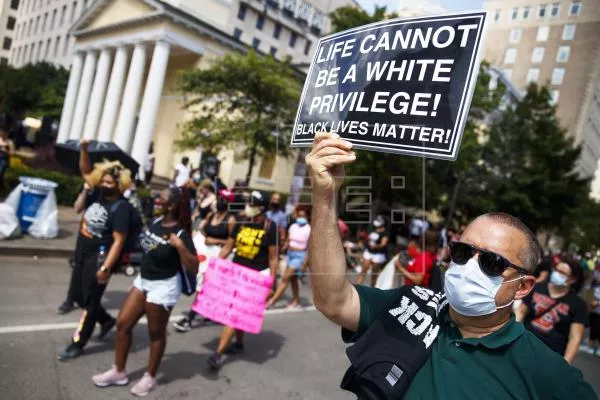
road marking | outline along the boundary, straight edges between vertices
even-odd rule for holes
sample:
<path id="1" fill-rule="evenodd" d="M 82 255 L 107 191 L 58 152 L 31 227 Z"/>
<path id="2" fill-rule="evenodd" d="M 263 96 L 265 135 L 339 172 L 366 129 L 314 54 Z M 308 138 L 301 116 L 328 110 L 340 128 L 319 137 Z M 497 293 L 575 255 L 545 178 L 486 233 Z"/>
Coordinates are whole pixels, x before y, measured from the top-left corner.
<path id="1" fill-rule="evenodd" d="M 43 332 L 61 330 L 71 330 L 77 328 L 79 322 L 69 322 L 65 323 L 50 323 L 46 324 L 24 325 L 8 326 L 0 327 L 0 334 L 26 333 L 35 332 Z M 307 312 L 316 310 L 315 306 L 310 306 L 306 307 L 302 307 L 297 309 L 274 309 L 266 310 L 265 316 L 286 314 L 291 313 L 296 313 Z M 182 316 L 171 316 L 168 322 L 174 322 L 179 320 Z M 144 316 L 139 322 L 143 324 L 147 324 L 147 320 Z"/>

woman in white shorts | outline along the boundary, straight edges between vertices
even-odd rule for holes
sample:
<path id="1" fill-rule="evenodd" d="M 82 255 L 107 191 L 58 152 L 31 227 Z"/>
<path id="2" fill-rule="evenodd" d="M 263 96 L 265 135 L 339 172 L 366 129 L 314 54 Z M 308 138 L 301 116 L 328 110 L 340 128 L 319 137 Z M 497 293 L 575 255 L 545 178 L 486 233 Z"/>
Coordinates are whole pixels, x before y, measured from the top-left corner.
<path id="1" fill-rule="evenodd" d="M 166 346 L 166 328 L 171 312 L 177 301 L 181 292 L 181 280 L 179 271 L 182 265 L 190 272 L 197 273 L 198 262 L 190 232 L 191 226 L 188 192 L 175 188 L 163 190 L 161 197 L 166 214 L 152 223 L 139 238 L 144 254 L 141 264 L 141 272 L 136 278 L 121 308 L 117 321 L 117 336 L 115 352 L 115 363 L 111 369 L 92 378 L 96 386 L 101 387 L 128 385 L 129 381 L 125 368 L 127 357 L 131 346 L 133 328 L 144 314 L 147 316 L 150 341 L 150 354 L 147 371 L 139 382 L 131 389 L 131 393 L 137 396 L 145 396 L 157 387 L 156 374 Z"/>
<path id="2" fill-rule="evenodd" d="M 374 287 L 382 265 L 387 261 L 387 248 L 389 240 L 389 234 L 386 229 L 385 220 L 379 215 L 373 222 L 373 229 L 369 236 L 369 243 L 362 256 L 361 264 L 362 268 L 357 278 L 356 284 L 363 284 L 368 272 L 371 272 L 371 286 Z"/>

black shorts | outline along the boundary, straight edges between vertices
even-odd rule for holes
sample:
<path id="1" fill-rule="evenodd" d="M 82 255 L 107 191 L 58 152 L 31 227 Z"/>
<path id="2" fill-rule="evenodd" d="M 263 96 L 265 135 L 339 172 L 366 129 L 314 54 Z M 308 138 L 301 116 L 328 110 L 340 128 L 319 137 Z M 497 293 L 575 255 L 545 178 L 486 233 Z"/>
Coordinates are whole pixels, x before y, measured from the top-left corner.
<path id="1" fill-rule="evenodd" d="M 599 341 L 600 341 L 600 314 L 599 314 L 593 312 L 589 313 L 590 331 L 590 337 L 589 335 L 590 340 Z"/>

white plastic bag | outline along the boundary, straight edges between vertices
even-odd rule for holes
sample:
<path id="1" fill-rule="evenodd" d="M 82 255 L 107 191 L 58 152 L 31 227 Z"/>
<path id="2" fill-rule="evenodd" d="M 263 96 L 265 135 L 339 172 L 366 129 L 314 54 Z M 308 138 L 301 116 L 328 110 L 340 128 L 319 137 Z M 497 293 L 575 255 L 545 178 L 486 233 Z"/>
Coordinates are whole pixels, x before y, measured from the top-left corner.
<path id="1" fill-rule="evenodd" d="M 23 184 L 19 184 L 9 195 L 5 200 L 4 204 L 11 206 L 16 215 L 19 206 L 21 195 L 23 188 Z"/>
<path id="2" fill-rule="evenodd" d="M 36 214 L 35 220 L 28 229 L 28 233 L 33 237 L 45 239 L 52 239 L 58 237 L 59 231 L 58 211 L 55 191 L 51 190 L 40 206 Z"/>
<path id="3" fill-rule="evenodd" d="M 21 235 L 20 223 L 13 208 L 9 204 L 1 203 L 0 206 L 0 240 L 4 239 L 17 237 Z"/>
<path id="4" fill-rule="evenodd" d="M 375 287 L 382 290 L 387 290 L 395 288 L 400 286 L 401 282 L 401 278 L 396 272 L 395 262 L 398 258 L 398 256 L 395 256 L 387 263 L 379 275 L 377 279 Z"/>

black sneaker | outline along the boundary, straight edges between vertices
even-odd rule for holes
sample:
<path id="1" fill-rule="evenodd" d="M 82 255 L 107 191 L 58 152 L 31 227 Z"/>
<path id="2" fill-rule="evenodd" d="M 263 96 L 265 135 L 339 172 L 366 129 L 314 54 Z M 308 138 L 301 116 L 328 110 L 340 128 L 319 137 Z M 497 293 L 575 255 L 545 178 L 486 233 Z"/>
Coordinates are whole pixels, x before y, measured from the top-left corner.
<path id="1" fill-rule="evenodd" d="M 116 319 L 112 318 L 111 320 L 104 322 L 106 323 L 101 324 L 101 330 L 98 336 L 98 339 L 103 339 L 110 331 L 116 324 Z"/>
<path id="2" fill-rule="evenodd" d="M 227 348 L 226 353 L 229 354 L 239 354 L 243 352 L 245 348 L 244 344 L 236 342 Z"/>
<path id="3" fill-rule="evenodd" d="M 183 333 L 189 332 L 191 329 L 191 321 L 187 318 L 182 318 L 182 319 L 172 324 L 176 331 Z"/>
<path id="4" fill-rule="evenodd" d="M 75 308 L 73 302 L 65 301 L 59 306 L 57 311 L 59 315 L 63 315 L 68 313 L 74 310 Z"/>
<path id="5" fill-rule="evenodd" d="M 223 354 L 219 353 L 215 353 L 207 359 L 207 363 L 210 368 L 215 371 L 217 371 L 221 368 L 225 361 L 227 357 Z"/>
<path id="6" fill-rule="evenodd" d="M 78 357 L 83 353 L 83 349 L 79 346 L 74 344 L 70 344 L 63 352 L 58 355 L 58 360 L 61 361 L 66 361 L 74 359 Z"/>

